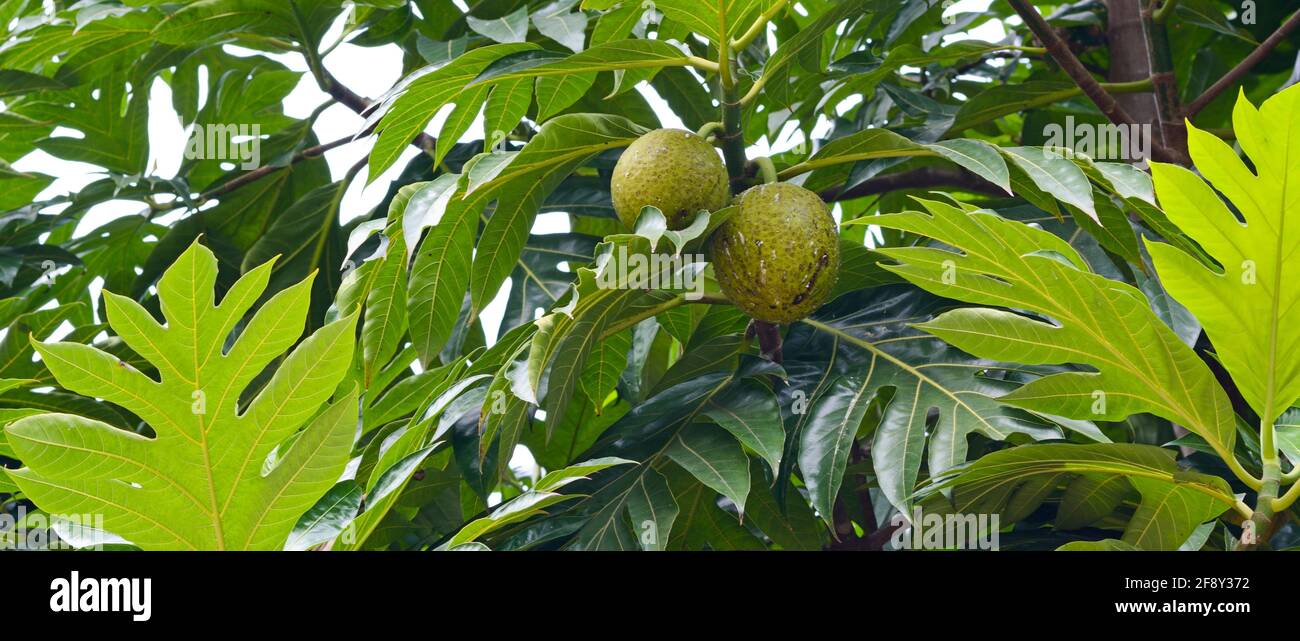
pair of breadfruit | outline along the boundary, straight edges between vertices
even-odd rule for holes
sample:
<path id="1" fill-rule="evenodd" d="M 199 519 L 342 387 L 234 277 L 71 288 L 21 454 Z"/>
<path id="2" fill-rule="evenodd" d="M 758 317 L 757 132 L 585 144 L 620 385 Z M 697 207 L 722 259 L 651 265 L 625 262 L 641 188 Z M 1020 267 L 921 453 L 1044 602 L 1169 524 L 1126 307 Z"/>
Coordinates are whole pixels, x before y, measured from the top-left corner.
<path id="1" fill-rule="evenodd" d="M 818 194 L 790 183 L 770 183 L 752 187 L 734 199 L 736 210 L 713 234 L 708 244 L 718 283 L 730 300 L 750 317 L 770 323 L 785 324 L 804 318 L 826 302 L 835 285 L 840 262 L 837 225 Z M 643 207 L 651 204 L 663 212 L 670 230 L 686 228 L 702 209 L 713 213 L 727 206 L 731 199 L 728 173 L 712 145 L 694 133 L 672 129 L 659 129 L 634 140 L 617 162 L 611 184 L 612 198 L 618 217 L 632 229 Z"/>

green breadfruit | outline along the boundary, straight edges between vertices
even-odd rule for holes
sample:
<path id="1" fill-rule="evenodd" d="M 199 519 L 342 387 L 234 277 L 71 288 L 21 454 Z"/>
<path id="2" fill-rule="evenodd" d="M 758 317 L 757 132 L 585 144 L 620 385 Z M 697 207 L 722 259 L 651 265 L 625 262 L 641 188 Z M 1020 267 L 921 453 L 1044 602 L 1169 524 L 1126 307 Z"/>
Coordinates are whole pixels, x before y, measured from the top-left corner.
<path id="1" fill-rule="evenodd" d="M 825 303 L 836 283 L 840 262 L 837 227 L 824 202 L 813 192 L 792 184 L 774 183 L 751 188 L 738 197 L 734 214 L 718 228 L 711 240 L 712 259 L 719 285 L 736 306 L 753 318 L 767 322 L 785 324 L 805 317 Z"/>
<path id="2" fill-rule="evenodd" d="M 617 162 L 611 182 L 612 199 L 618 216 L 629 229 L 634 227 L 637 218 L 644 206 L 655 206 L 665 215 L 669 229 L 678 230 L 688 226 L 700 210 L 715 211 L 726 206 L 730 195 L 727 171 L 714 148 L 694 133 L 673 129 L 659 129 L 646 134 L 632 143 Z"/>

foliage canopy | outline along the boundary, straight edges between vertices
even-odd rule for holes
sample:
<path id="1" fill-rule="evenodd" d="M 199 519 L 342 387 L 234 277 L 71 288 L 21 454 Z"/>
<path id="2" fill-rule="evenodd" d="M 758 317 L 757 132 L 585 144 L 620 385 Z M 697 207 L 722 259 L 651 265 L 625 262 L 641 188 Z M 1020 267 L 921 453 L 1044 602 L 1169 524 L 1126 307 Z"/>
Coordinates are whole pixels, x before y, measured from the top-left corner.
<path id="1" fill-rule="evenodd" d="M 0 508 L 56 515 L 103 514 L 103 531 L 66 542 L 160 549 L 884 549 L 914 512 L 998 515 L 1003 549 L 1230 549 L 1297 545 L 1290 514 L 1299 495 L 1300 300 L 1300 88 L 1293 87 L 1298 0 L 1244 8 L 1219 0 L 997 1 L 805 0 L 199 0 L 0 1 Z M 616 214 L 610 182 L 622 152 L 649 131 L 694 129 L 724 160 L 731 195 L 770 181 L 796 183 L 826 201 L 838 224 L 838 279 L 824 306 L 785 326 L 751 321 L 720 290 L 709 238 L 737 212 L 731 205 L 686 216 L 646 206 L 629 226 Z M 399 80 L 380 95 L 362 97 L 333 74 L 383 58 Z M 185 151 L 149 131 L 169 117 L 187 130 Z M 354 119 L 330 141 L 325 114 L 347 110 Z M 628 274 L 663 263 L 662 280 L 629 284 Z M 83 185 L 55 179 L 69 167 L 89 168 Z M 330 165 L 346 148 L 361 155 L 352 167 Z M 364 185 L 384 196 L 357 206 Z"/>

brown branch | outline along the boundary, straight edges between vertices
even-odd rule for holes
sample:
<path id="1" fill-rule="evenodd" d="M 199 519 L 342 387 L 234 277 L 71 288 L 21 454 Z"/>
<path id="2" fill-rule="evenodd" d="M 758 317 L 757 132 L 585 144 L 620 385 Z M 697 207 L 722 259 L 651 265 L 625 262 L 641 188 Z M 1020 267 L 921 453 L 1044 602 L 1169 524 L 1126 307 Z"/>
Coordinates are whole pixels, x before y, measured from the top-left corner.
<path id="1" fill-rule="evenodd" d="M 322 78 L 321 89 L 359 115 L 365 116 L 374 104 L 372 100 L 359 95 L 340 83 L 327 71 L 322 68 L 321 73 Z M 426 152 L 433 152 L 436 148 L 436 139 L 421 131 L 411 143 Z M 373 130 L 373 126 L 357 135 L 358 138 L 369 134 Z"/>
<path id="2" fill-rule="evenodd" d="M 1286 37 L 1300 25 L 1300 11 L 1293 15 L 1253 51 L 1235 67 L 1188 105 L 1184 113 L 1189 118 L 1200 111 L 1227 89 L 1235 84 L 1257 64 L 1270 54 Z"/>
<path id="3" fill-rule="evenodd" d="M 301 150 L 293 155 L 286 165 L 270 165 L 257 168 L 240 175 L 200 195 L 198 199 L 199 203 L 220 196 L 265 177 L 287 166 L 305 159 L 317 157 L 330 150 L 361 138 L 370 133 L 370 128 L 358 134 Z M 340 83 L 329 74 L 322 70 L 323 82 L 323 89 L 337 101 L 360 115 L 364 115 L 373 103 L 368 99 L 359 95 Z M 410 143 L 427 152 L 432 152 L 436 147 L 436 140 L 427 134 L 422 132 Z"/>
<path id="4" fill-rule="evenodd" d="M 911 170 L 872 178 L 846 190 L 841 187 L 828 188 L 819 194 L 825 202 L 845 201 L 871 195 L 909 189 L 954 188 L 970 192 L 996 196 L 1007 196 L 1005 191 L 976 174 L 964 169 L 950 169 L 933 166 L 929 166 Z"/>
<path id="5" fill-rule="evenodd" d="M 218 197 L 262 178 L 301 160 L 318 157 L 330 150 L 357 139 L 353 136 L 348 136 L 331 142 L 306 148 L 294 154 L 286 165 L 266 165 L 246 172 L 201 194 L 198 199 L 200 203 L 207 200 Z"/>
<path id="6" fill-rule="evenodd" d="M 1124 126 L 1132 126 L 1138 124 L 1099 83 L 1073 53 L 1069 47 L 1039 13 L 1025 0 L 1007 0 L 1026 25 L 1062 69 L 1111 122 Z M 1157 141 L 1152 140 L 1152 156 L 1157 160 L 1189 165 L 1189 159 Z"/>

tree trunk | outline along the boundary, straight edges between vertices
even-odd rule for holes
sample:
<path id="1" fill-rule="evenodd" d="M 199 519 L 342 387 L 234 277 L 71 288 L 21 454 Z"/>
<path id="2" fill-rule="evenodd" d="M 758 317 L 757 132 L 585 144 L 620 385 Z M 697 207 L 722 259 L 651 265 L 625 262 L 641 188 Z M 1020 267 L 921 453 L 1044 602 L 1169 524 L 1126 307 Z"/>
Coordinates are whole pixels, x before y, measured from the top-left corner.
<path id="1" fill-rule="evenodd" d="M 1107 0 L 1108 10 L 1108 38 L 1110 53 L 1110 65 L 1107 81 L 1112 82 L 1123 82 L 1147 79 L 1151 75 L 1149 54 L 1141 14 L 1141 0 Z M 1153 93 L 1134 93 L 1130 94 L 1117 94 L 1115 98 L 1137 123 L 1150 125 L 1157 142 L 1165 144 L 1160 127 L 1157 102 Z"/>

